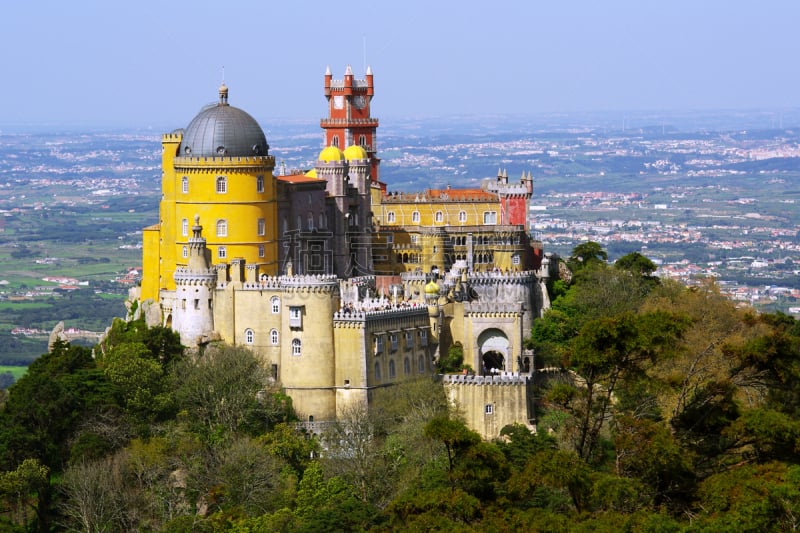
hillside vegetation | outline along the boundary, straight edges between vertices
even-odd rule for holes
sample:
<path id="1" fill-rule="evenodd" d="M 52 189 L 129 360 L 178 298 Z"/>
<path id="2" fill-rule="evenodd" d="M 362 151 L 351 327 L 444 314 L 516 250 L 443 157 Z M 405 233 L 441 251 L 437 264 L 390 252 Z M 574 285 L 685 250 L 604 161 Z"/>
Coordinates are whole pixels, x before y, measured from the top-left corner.
<path id="1" fill-rule="evenodd" d="M 791 317 L 739 309 L 710 285 L 690 289 L 651 277 L 655 265 L 634 253 L 608 266 L 605 251 L 594 243 L 583 243 L 567 261 L 574 274 L 573 281 L 553 284 L 553 308 L 535 323 L 530 342 L 537 356 L 537 412 L 538 435 L 520 426 L 507 426 L 498 440 L 486 443 L 460 421 L 457 406 L 448 406 L 440 384 L 430 381 L 410 381 L 380 392 L 369 412 L 355 407 L 316 435 L 299 430 L 291 403 L 248 350 L 216 345 L 191 358 L 186 354 L 170 330 L 117 321 L 103 344 L 92 349 L 60 343 L 32 364 L 27 374 L 9 389 L 0 412 L 0 529 L 7 531 L 361 531 L 789 531 L 800 525 L 800 323 Z"/>

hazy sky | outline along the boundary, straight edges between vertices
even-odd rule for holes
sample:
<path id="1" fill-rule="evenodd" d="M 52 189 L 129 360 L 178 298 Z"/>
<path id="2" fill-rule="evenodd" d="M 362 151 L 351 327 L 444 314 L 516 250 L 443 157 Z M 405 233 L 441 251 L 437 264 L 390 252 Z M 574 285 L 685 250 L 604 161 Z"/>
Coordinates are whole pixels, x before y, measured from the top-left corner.
<path id="1" fill-rule="evenodd" d="M 799 108 L 800 4 L 797 0 L 518 0 L 401 0 L 350 0 L 346 2 L 242 0 L 136 1 L 27 0 L 4 3 L 0 27 L 3 81 L 0 85 L 0 124 L 47 125 L 151 126 L 161 131 L 185 126 L 203 105 L 216 100 L 223 70 L 232 105 L 243 108 L 263 124 L 271 118 L 319 119 L 326 109 L 321 86 L 326 65 L 330 65 L 335 78 L 341 78 L 348 63 L 362 77 L 365 55 L 375 74 L 374 114 L 382 118 L 437 115 L 591 111 Z"/>

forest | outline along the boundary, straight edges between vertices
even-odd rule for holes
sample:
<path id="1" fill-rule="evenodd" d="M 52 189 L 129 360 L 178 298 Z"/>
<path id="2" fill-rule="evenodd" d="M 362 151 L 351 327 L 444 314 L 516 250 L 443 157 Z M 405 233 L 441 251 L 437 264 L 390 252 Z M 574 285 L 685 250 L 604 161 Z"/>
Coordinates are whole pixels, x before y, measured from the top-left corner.
<path id="1" fill-rule="evenodd" d="M 784 314 L 758 314 L 723 297 L 713 284 L 689 288 L 651 276 L 656 266 L 635 251 L 608 265 L 606 250 L 589 241 L 576 247 L 565 261 L 573 276 L 551 284 L 552 308 L 536 321 L 528 341 L 536 354 L 536 381 L 536 433 L 520 425 L 506 426 L 495 441 L 484 441 L 463 423 L 457 405 L 449 405 L 437 380 L 408 381 L 376 392 L 369 410 L 355 407 L 314 434 L 301 429 L 291 403 L 251 351 L 217 344 L 188 355 L 172 331 L 117 319 L 104 341 L 92 349 L 58 342 L 0 397 L 0 528 L 4 531 L 158 531 L 162 532 L 373 531 L 709 532 L 726 531 L 790 531 L 800 526 L 800 322 Z M 443 356 L 441 371 L 456 370 L 461 362 Z"/>

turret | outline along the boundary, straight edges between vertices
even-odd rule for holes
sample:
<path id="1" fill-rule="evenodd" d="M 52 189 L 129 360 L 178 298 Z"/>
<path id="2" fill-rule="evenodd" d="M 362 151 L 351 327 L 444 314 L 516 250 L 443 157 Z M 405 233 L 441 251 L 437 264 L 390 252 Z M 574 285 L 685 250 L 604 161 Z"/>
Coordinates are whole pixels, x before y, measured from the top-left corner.
<path id="1" fill-rule="evenodd" d="M 210 252 L 206 246 L 206 240 L 202 236 L 202 227 L 199 223 L 199 216 L 195 216 L 195 223 L 192 229 L 192 236 L 188 242 L 188 266 L 179 268 L 175 271 L 174 278 L 176 285 L 175 299 L 173 306 L 173 317 L 172 328 L 180 334 L 182 344 L 189 347 L 195 347 L 202 343 L 204 338 L 213 334 L 214 330 L 213 309 L 213 291 L 216 285 L 217 274 L 210 261 Z"/>

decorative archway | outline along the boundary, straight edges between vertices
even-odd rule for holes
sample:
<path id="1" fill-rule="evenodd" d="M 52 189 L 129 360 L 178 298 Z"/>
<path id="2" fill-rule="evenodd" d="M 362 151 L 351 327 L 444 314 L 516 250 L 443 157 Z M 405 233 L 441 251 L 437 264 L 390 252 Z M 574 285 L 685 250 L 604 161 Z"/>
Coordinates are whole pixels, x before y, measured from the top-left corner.
<path id="1" fill-rule="evenodd" d="M 495 328 L 484 330 L 478 337 L 478 350 L 480 361 L 479 360 L 481 374 L 486 375 L 496 373 L 507 370 L 506 366 L 509 359 L 509 343 L 508 338 L 505 333 L 500 330 Z"/>

